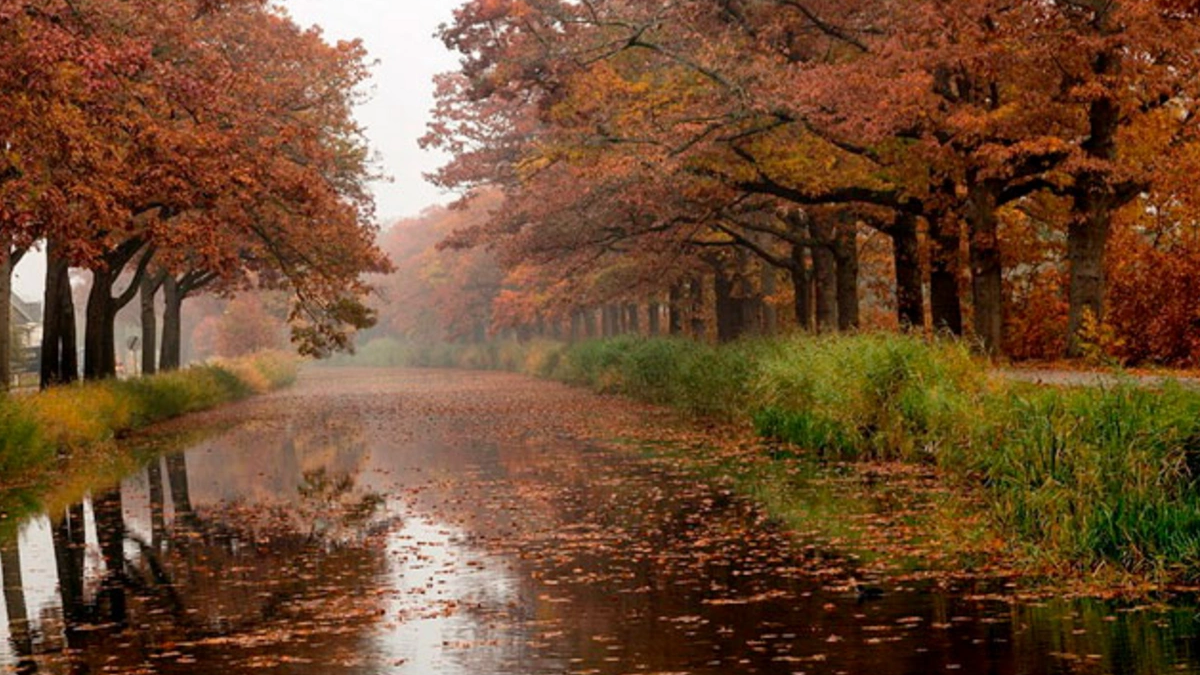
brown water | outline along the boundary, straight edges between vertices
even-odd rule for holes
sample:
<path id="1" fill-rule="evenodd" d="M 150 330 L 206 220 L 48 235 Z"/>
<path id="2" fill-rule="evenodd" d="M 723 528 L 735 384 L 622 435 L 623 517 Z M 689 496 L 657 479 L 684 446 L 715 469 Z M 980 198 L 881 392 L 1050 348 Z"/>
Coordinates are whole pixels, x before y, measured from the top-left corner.
<path id="1" fill-rule="evenodd" d="M 953 588 L 874 579 L 869 593 L 854 590 L 853 569 L 836 552 L 797 547 L 744 501 L 666 465 L 565 438 L 571 415 L 607 414 L 611 402 L 501 375 L 377 373 L 369 384 L 338 373 L 309 376 L 297 390 L 251 406 L 234 429 L 179 453 L 155 459 L 114 486 L 97 485 L 80 505 L 28 519 L 0 550 L 5 602 L 0 619 L 0 668 L 26 673 L 307 673 L 502 674 L 931 673 L 1200 673 L 1197 607 L 1149 610 L 1089 602 L 1014 603 L 966 582 Z"/>

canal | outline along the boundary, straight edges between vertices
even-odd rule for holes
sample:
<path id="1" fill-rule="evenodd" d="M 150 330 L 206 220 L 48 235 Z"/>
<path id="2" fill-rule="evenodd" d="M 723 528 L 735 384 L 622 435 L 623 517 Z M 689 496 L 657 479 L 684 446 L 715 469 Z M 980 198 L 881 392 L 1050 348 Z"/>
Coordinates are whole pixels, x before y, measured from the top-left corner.
<path id="1" fill-rule="evenodd" d="M 875 578 L 864 586 L 841 554 L 794 540 L 729 490 L 666 463 L 589 439 L 597 427 L 654 426 L 664 413 L 513 375 L 406 371 L 310 370 L 294 388 L 215 413 L 224 430 L 155 455 L 119 481 L 89 485 L 84 500 L 24 519 L 0 545 L 5 600 L 0 611 L 0 668 L 17 673 L 198 673 L 605 674 L 909 674 L 1200 673 L 1200 619 L 1194 603 L 1152 608 L 1082 600 L 1016 602 L 991 582 Z"/>

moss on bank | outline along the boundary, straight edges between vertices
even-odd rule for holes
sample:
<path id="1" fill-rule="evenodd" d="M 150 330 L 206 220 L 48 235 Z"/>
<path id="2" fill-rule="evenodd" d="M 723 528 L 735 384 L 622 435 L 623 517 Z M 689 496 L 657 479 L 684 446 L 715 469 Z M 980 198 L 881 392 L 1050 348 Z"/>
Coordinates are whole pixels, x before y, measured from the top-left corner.
<path id="1" fill-rule="evenodd" d="M 180 371 L 134 379 L 84 383 L 50 389 L 36 394 L 0 398 L 0 487 L 7 488 L 32 481 L 59 464 L 136 429 L 191 412 L 207 409 L 291 384 L 297 376 L 299 361 L 293 356 L 275 352 L 265 352 L 250 357 L 214 362 Z"/>
<path id="2" fill-rule="evenodd" d="M 1020 384 L 992 374 L 988 362 L 975 358 L 963 344 L 887 334 L 871 334 L 848 337 L 799 337 L 748 341 L 721 347 L 674 339 L 618 338 L 567 346 L 551 342 L 422 347 L 397 343 L 368 345 L 359 364 L 486 368 L 520 371 L 678 408 L 689 413 L 752 424 L 762 436 L 791 444 L 776 460 L 795 454 L 824 461 L 897 461 L 928 468 L 980 506 L 991 526 L 1021 558 L 1040 567 L 1085 572 L 1108 568 L 1179 581 L 1200 577 L 1200 393 L 1172 383 L 1152 390 L 1130 380 L 1110 386 L 1057 387 Z M 751 489 L 772 492 L 758 497 L 787 521 L 788 482 L 770 479 L 778 473 L 767 464 Z"/>

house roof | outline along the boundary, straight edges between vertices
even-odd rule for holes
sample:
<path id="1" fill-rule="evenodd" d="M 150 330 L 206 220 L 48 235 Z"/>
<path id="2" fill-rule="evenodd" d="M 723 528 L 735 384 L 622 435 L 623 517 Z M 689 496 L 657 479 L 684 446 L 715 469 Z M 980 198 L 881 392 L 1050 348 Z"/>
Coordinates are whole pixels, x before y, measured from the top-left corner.
<path id="1" fill-rule="evenodd" d="M 29 324 L 38 324 L 42 322 L 43 318 L 43 310 L 42 303 L 38 302 L 26 302 L 14 293 L 10 298 L 10 304 L 13 318 L 18 325 Z"/>

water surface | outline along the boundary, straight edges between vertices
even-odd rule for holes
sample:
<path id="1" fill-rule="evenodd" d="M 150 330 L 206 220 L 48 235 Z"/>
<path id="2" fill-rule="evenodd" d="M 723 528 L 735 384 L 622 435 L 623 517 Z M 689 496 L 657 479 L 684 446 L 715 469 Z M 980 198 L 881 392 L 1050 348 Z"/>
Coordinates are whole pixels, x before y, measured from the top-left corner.
<path id="1" fill-rule="evenodd" d="M 983 586 L 857 579 L 854 565 L 837 553 L 790 541 L 752 507 L 723 489 L 658 462 L 568 439 L 570 415 L 604 414 L 609 402 L 548 385 L 521 384 L 506 375 L 376 373 L 368 384 L 325 370 L 291 391 L 256 404 L 235 428 L 179 452 L 155 458 L 114 485 L 94 485 L 86 499 L 68 509 L 27 519 L 0 549 L 5 599 L 0 617 L 0 667 L 20 673 L 316 673 L 506 674 L 927 673 L 1200 673 L 1196 606 L 1152 610 L 1093 602 L 1015 603 Z"/>

